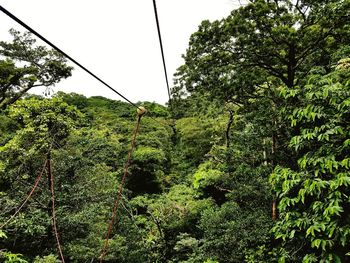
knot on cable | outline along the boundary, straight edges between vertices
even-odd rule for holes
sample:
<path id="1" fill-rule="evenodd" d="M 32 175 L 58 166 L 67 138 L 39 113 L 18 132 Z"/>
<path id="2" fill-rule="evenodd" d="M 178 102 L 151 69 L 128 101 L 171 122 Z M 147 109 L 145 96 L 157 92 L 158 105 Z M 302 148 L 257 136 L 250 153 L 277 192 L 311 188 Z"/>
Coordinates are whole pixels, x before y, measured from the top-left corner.
<path id="1" fill-rule="evenodd" d="M 145 109 L 143 106 L 139 106 L 137 109 L 137 113 L 138 117 L 141 117 L 147 113 L 146 107 Z"/>

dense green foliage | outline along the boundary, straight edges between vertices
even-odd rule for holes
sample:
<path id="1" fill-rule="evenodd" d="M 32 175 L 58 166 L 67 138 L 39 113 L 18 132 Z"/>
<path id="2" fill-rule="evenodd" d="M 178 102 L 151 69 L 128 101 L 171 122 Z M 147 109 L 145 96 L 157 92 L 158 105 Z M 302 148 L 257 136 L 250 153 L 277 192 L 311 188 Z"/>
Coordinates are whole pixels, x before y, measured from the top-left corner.
<path id="1" fill-rule="evenodd" d="M 66 65 L 66 59 L 58 52 L 54 50 L 50 50 L 43 46 L 36 45 L 36 41 L 29 33 L 21 34 L 18 31 L 11 29 L 10 32 L 13 37 L 13 42 L 9 43 L 8 42 L 0 41 L 0 109 L 4 109 L 16 101 L 29 91 L 34 87 L 43 86 L 48 87 L 58 82 L 63 78 L 67 78 L 71 75 L 72 67 Z M 50 93 L 50 89 L 46 89 L 45 94 Z"/>
<path id="2" fill-rule="evenodd" d="M 350 64 L 348 59 L 340 60 L 334 72 L 324 75 L 319 71 L 310 76 L 308 85 L 301 89 L 297 87 L 292 90 L 285 90 L 284 95 L 286 99 L 293 97 L 299 97 L 303 102 L 287 116 L 293 126 L 300 125 L 300 133 L 291 139 L 290 146 L 296 150 L 301 151 L 302 155 L 298 161 L 298 169 L 292 169 L 277 167 L 272 175 L 271 180 L 280 199 L 281 220 L 274 226 L 273 230 L 277 237 L 288 243 L 293 243 L 300 248 L 296 253 L 288 254 L 295 261 L 300 261 L 302 257 L 304 262 L 345 262 L 349 259 L 345 255 L 350 252 L 350 220 L 348 210 L 350 208 L 349 195 L 350 176 L 349 171 L 349 146 L 350 140 L 349 136 L 350 74 Z"/>
<path id="3" fill-rule="evenodd" d="M 350 173 L 350 109 L 350 0 L 273 0 L 256 0 L 236 10 L 220 21 L 204 21 L 191 37 L 184 64 L 177 71 L 171 108 L 148 102 L 142 103 L 149 111 L 142 120 L 116 221 L 113 227 L 105 262 L 261 263 L 266 262 L 350 262 Z M 126 103 L 99 97 L 86 98 L 82 95 L 58 92 L 51 100 L 36 95 L 19 99 L 23 94 L 13 88 L 4 97 L 17 99 L 6 104 L 0 115 L 0 227 L 14 213 L 31 189 L 47 158 L 52 160 L 56 197 L 56 213 L 63 251 L 67 262 L 98 262 L 136 123 L 135 109 Z M 60 262 L 51 220 L 50 173 L 45 173 L 33 195 L 16 217 L 0 229 L 0 260 L 7 262 Z M 22 71 L 12 58 L 0 62 L 1 85 L 9 85 L 11 71 Z M 29 36 L 25 35 L 27 49 L 37 55 Z M 54 82 L 65 76 L 53 71 Z M 33 79 L 26 73 L 19 79 L 23 82 Z M 67 75 L 71 68 L 61 65 Z M 24 47 L 13 45 L 20 51 Z"/>

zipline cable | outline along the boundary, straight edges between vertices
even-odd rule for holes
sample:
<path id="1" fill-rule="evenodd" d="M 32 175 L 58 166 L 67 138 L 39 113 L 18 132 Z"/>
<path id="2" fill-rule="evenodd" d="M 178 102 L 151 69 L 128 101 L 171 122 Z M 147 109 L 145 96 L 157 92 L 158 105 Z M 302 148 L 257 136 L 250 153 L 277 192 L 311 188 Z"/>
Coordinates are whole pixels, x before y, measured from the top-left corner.
<path id="1" fill-rule="evenodd" d="M 35 35 L 47 44 L 59 52 L 78 66 L 97 80 L 103 84 L 122 98 L 130 104 L 137 108 L 139 108 L 139 107 L 119 92 L 96 75 L 89 70 L 84 66 L 70 56 L 55 45 L 40 34 L 29 26 L 14 15 L 10 12 L 0 5 L 0 10 L 12 19 L 22 26 Z"/>
<path id="2" fill-rule="evenodd" d="M 60 255 L 61 261 L 62 263 L 66 263 L 65 262 L 61 246 L 59 239 L 59 236 L 57 228 L 56 219 L 55 201 L 54 186 L 54 178 L 52 170 L 52 162 L 49 153 L 49 157 L 47 161 L 47 170 L 49 175 L 50 181 L 50 185 L 52 201 L 52 220 L 53 228 L 56 240 L 58 250 Z"/>
<path id="3" fill-rule="evenodd" d="M 109 238 L 112 231 L 113 225 L 117 215 L 117 212 L 122 196 L 123 189 L 125 184 L 127 175 L 128 175 L 128 171 L 131 161 L 131 157 L 135 147 L 136 139 L 138 133 L 140 128 L 141 119 L 145 112 L 146 111 L 140 112 L 138 109 L 138 118 L 135 130 L 134 131 L 130 149 L 128 155 L 127 160 L 125 164 L 124 170 L 124 174 L 120 183 L 116 200 L 114 204 L 114 206 L 111 219 L 109 224 L 103 249 L 102 248 L 100 259 L 100 263 L 102 263 L 106 254 L 108 246 Z"/>
<path id="4" fill-rule="evenodd" d="M 171 102 L 171 95 L 168 78 L 167 70 L 166 65 L 164 52 L 162 39 L 161 34 L 159 21 L 158 16 L 157 8 L 156 4 L 156 0 L 153 0 L 153 4 L 155 17 L 157 28 L 158 35 L 160 46 L 162 58 L 164 71 L 165 75 L 166 84 L 168 93 L 169 101 L 170 104 Z"/>
<path id="5" fill-rule="evenodd" d="M 21 210 L 28 201 L 36 189 L 45 171 L 48 162 L 47 158 L 44 163 L 43 167 L 41 171 L 37 177 L 33 186 L 31 190 L 24 201 L 23 202 L 17 209 L 13 215 L 3 224 L 0 226 L 0 230 L 1 229 L 7 225 Z"/>
<path id="6" fill-rule="evenodd" d="M 107 87 L 118 95 L 131 105 L 138 109 L 140 109 L 140 107 L 138 106 L 130 100 L 100 78 L 89 70 L 84 66 L 70 56 L 55 45 L 40 34 L 32 28 L 18 18 L 10 12 L 0 5 L 0 10 L 12 19 L 32 33 L 40 39 L 70 60 L 90 75 Z M 150 116 L 149 117 L 154 120 L 158 123 L 162 125 L 167 125 L 163 123 L 162 123 L 154 117 Z M 169 99 L 170 97 L 170 91 L 169 86 L 167 83 Z M 167 76 L 166 72 L 166 80 L 168 84 Z M 162 46 L 161 44 L 161 48 L 162 50 Z M 163 55 L 163 50 L 162 53 Z M 165 64 L 165 59 L 164 62 Z"/>

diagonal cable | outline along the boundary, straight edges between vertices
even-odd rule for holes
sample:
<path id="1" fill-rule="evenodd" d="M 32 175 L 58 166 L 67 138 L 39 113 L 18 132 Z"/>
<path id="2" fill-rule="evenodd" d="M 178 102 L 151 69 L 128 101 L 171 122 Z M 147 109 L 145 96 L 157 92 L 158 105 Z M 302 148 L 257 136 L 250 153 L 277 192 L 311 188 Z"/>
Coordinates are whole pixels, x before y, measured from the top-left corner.
<path id="1" fill-rule="evenodd" d="M 171 100 L 171 96 L 169 84 L 167 70 L 166 65 L 164 52 L 162 39 L 161 36 L 160 26 L 158 16 L 157 8 L 156 4 L 156 0 L 153 0 L 153 4 L 155 16 L 157 27 L 158 36 L 160 45 L 162 58 L 164 71 L 168 94 L 169 100 L 169 104 Z"/>
<path id="2" fill-rule="evenodd" d="M 139 107 L 127 98 L 116 90 L 111 86 L 104 81 L 81 64 L 70 56 L 55 45 L 40 34 L 29 26 L 14 15 L 10 12 L 0 5 L 0 10 L 12 19 L 32 33 L 43 41 L 50 46 L 59 52 L 78 66 L 90 75 L 103 84 L 122 98 L 130 104 L 137 108 Z"/>
<path id="3" fill-rule="evenodd" d="M 104 85 L 114 92 L 122 98 L 127 102 L 138 109 L 140 109 L 140 107 L 135 104 L 108 84 L 81 64 L 66 53 L 59 48 L 44 37 L 25 23 L 18 18 L 10 12 L 0 5 L 0 10 L 12 19 L 18 23 L 47 44 L 59 52 L 78 66 Z M 162 125 L 167 126 L 163 123 L 162 123 L 154 117 L 150 116 L 149 117 L 154 120 L 158 123 Z M 170 90 L 168 85 L 168 93 L 170 99 Z M 166 77 L 166 79 L 168 84 L 168 81 Z M 166 76 L 167 76 L 166 72 L 165 71 Z M 165 59 L 164 62 L 165 64 Z"/>

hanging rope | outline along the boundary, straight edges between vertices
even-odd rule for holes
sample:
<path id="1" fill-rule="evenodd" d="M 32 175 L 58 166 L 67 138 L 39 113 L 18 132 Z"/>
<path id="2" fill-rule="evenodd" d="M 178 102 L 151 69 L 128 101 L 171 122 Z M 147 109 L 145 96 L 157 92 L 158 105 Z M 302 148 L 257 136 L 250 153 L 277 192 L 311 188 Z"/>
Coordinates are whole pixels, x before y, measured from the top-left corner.
<path id="1" fill-rule="evenodd" d="M 49 157 L 47 163 L 47 169 L 50 180 L 50 184 L 52 201 L 52 218 L 53 228 L 56 240 L 57 245 L 62 263 L 66 263 L 65 262 L 59 238 L 56 222 L 55 200 L 54 187 L 54 179 L 52 171 L 52 165 L 51 161 L 50 154 L 48 154 Z"/>
<path id="2" fill-rule="evenodd" d="M 146 110 L 142 107 L 138 107 L 137 114 L 138 112 L 138 118 L 135 130 L 134 129 L 131 145 L 125 165 L 124 170 L 124 174 L 120 183 L 118 191 L 116 200 L 115 201 L 111 219 L 109 224 L 103 249 L 102 248 L 100 259 L 100 263 L 102 263 L 106 254 L 108 246 L 109 238 L 112 231 L 113 225 L 116 219 L 118 209 L 122 195 L 122 192 L 125 184 L 126 178 L 128 174 L 128 170 L 131 162 L 131 157 L 135 147 L 136 138 L 140 128 L 140 124 L 142 116 L 146 113 Z"/>
<path id="3" fill-rule="evenodd" d="M 1 229 L 6 226 L 9 222 L 11 222 L 13 218 L 17 215 L 28 201 L 29 200 L 36 189 L 45 171 L 48 162 L 47 158 L 44 163 L 43 167 L 41 171 L 37 177 L 33 186 L 31 190 L 24 201 L 23 202 L 17 209 L 13 215 L 2 225 L 0 226 L 0 230 Z"/>

